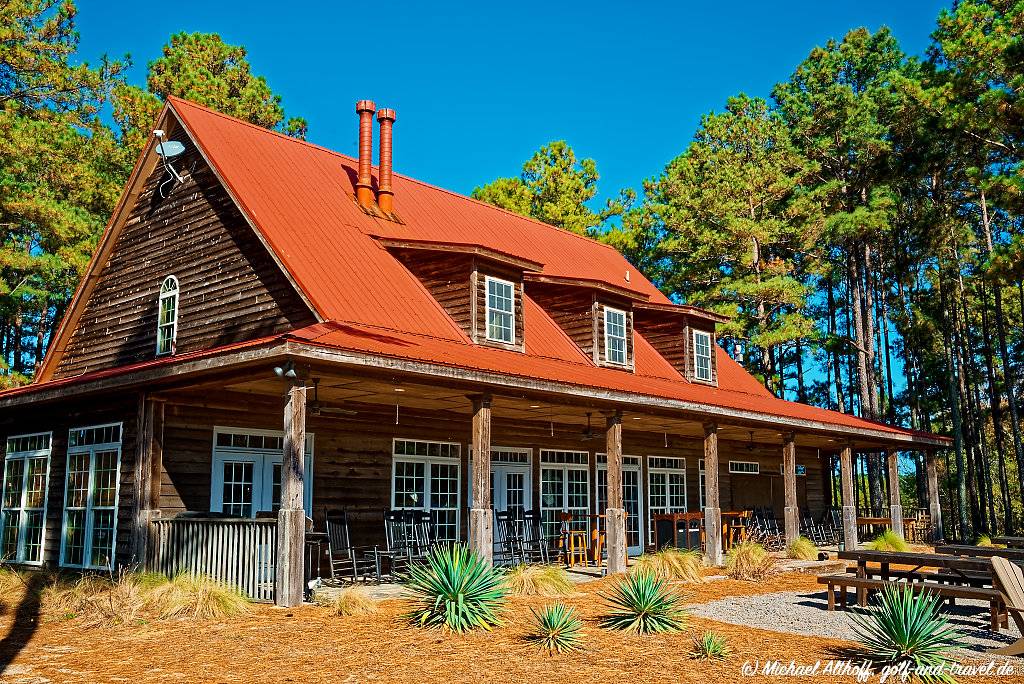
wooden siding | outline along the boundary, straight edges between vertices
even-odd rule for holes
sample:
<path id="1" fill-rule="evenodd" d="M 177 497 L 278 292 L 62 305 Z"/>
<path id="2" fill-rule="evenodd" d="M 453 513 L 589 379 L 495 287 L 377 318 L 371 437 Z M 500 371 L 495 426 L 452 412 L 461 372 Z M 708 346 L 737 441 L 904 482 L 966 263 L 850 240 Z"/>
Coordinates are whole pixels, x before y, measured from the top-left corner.
<path id="1" fill-rule="evenodd" d="M 473 335 L 472 324 L 470 288 L 473 258 L 464 254 L 438 253 L 419 250 L 397 250 L 395 255 L 420 281 L 432 296 L 438 301 L 448 314 L 464 331 L 469 337 Z"/>
<path id="2" fill-rule="evenodd" d="M 702 384 L 717 386 L 718 382 L 717 367 L 717 356 L 715 348 L 717 342 L 713 324 L 688 318 L 684 329 L 684 343 L 685 347 L 684 360 L 685 365 L 684 376 L 689 381 Z M 711 381 L 698 380 L 695 375 L 695 359 L 693 351 L 693 331 L 707 332 L 711 337 Z"/>
<path id="3" fill-rule="evenodd" d="M 588 356 L 595 358 L 595 316 L 596 300 L 593 295 L 583 292 L 578 288 L 531 284 L 529 290 L 530 295 L 544 310 L 581 349 Z"/>
<path id="4" fill-rule="evenodd" d="M 171 136 L 186 144 L 186 152 L 174 161 L 178 170 L 192 170 L 188 179 L 161 198 L 158 187 L 167 177 L 159 164 L 146 182 L 115 245 L 56 370 L 56 379 L 155 358 L 158 295 L 165 276 L 176 275 L 180 288 L 176 352 L 195 351 L 285 331 L 316 322 L 313 316 L 191 143 L 182 133 Z"/>
<path id="5" fill-rule="evenodd" d="M 666 316 L 650 312 L 643 312 L 635 316 L 637 330 L 641 332 L 659 354 L 663 356 L 688 381 L 717 386 L 717 357 L 714 346 L 716 342 L 714 325 L 706 321 L 680 316 Z M 712 378 L 710 382 L 695 379 L 692 335 L 694 330 L 710 333 L 712 347 L 711 362 Z"/>

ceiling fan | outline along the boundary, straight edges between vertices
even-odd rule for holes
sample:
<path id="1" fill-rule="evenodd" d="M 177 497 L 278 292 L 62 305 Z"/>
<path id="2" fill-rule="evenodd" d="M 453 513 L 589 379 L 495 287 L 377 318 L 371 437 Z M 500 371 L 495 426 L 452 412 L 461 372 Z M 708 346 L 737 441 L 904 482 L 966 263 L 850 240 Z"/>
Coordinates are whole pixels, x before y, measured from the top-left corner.
<path id="1" fill-rule="evenodd" d="M 582 432 L 581 437 L 581 441 L 588 441 L 600 437 L 601 435 L 595 433 L 592 428 L 591 421 L 592 413 L 588 411 L 587 416 L 587 424 L 586 428 Z"/>
<path id="2" fill-rule="evenodd" d="M 321 403 L 318 398 L 318 389 L 320 378 L 313 378 L 314 396 L 312 402 L 309 403 L 307 408 L 310 415 L 314 416 L 329 415 L 356 415 L 358 411 L 336 407 L 327 406 Z"/>

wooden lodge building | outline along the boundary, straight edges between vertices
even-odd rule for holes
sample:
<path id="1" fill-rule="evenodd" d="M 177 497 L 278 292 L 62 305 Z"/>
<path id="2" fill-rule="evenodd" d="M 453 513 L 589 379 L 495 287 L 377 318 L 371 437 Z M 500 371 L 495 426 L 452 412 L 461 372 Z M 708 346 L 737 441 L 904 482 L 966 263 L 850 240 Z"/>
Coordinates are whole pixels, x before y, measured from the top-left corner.
<path id="1" fill-rule="evenodd" d="M 947 439 L 775 398 L 715 343 L 716 314 L 672 302 L 609 246 L 391 172 L 393 110 L 379 109 L 380 165 L 371 168 L 374 104 L 359 102 L 360 158 L 356 160 L 171 97 L 136 167 L 33 384 L 0 393 L 0 434 L 5 439 L 1 553 L 12 563 L 98 569 L 153 562 L 155 556 L 218 543 L 217 531 L 176 527 L 209 512 L 236 516 L 276 549 L 276 601 L 286 606 L 301 600 L 305 518 L 321 527 L 325 510 L 346 509 L 356 543 L 382 544 L 384 508 L 428 509 L 438 539 L 465 539 L 485 553 L 490 549 L 492 509 L 540 508 L 546 532 L 557 533 L 561 513 L 606 514 L 610 572 L 622 569 L 621 548 L 637 553 L 652 543 L 652 514 L 703 510 L 711 561 L 720 560 L 720 512 L 756 507 L 773 509 L 790 537 L 798 533 L 800 510 L 819 518 L 832 505 L 832 462 L 840 459 L 848 535 L 855 534 L 851 452 L 885 450 L 893 470 L 897 449 L 926 451 L 933 519 L 940 521 L 933 450 L 948 446 Z"/>

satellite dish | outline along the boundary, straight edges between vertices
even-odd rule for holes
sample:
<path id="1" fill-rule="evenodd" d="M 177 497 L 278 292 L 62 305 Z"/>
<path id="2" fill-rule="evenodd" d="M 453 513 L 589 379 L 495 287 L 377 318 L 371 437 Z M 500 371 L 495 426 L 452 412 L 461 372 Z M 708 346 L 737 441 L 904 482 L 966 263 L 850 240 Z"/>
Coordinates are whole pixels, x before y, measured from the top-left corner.
<path id="1" fill-rule="evenodd" d="M 160 155 L 166 159 L 172 158 L 177 156 L 184 152 L 185 148 L 181 142 L 175 141 L 166 141 L 157 145 L 157 150 Z"/>

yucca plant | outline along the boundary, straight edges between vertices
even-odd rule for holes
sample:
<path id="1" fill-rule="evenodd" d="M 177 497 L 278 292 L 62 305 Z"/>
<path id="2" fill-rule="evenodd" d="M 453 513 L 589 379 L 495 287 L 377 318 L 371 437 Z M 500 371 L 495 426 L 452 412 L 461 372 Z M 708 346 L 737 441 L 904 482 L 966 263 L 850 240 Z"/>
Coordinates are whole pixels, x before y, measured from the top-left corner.
<path id="1" fill-rule="evenodd" d="M 722 660 L 732 653 L 724 636 L 714 631 L 706 631 L 701 635 L 693 638 L 693 647 L 690 654 L 691 658 L 706 660 Z"/>
<path id="2" fill-rule="evenodd" d="M 704 581 L 702 570 L 704 566 L 703 556 L 699 550 L 684 550 L 667 547 L 659 551 L 644 554 L 636 558 L 631 569 L 633 573 L 649 572 L 663 579 L 680 581 L 688 583 L 698 583 Z"/>
<path id="3" fill-rule="evenodd" d="M 500 624 L 499 613 L 505 602 L 508 591 L 504 576 L 477 554 L 461 544 L 435 546 L 430 552 L 425 563 L 411 565 L 407 585 L 414 598 L 414 609 L 406 616 L 413 624 L 430 627 L 446 627 L 456 632 L 464 632 L 477 628 L 489 629 Z"/>
<path id="4" fill-rule="evenodd" d="M 909 545 L 902 536 L 890 530 L 884 530 L 872 540 L 865 544 L 865 548 L 878 551 L 903 552 L 911 550 Z"/>
<path id="5" fill-rule="evenodd" d="M 871 659 L 883 663 L 897 665 L 906 662 L 913 668 L 925 668 L 933 672 L 950 661 L 949 654 L 961 637 L 940 613 L 941 600 L 938 595 L 925 592 L 915 594 L 911 587 L 900 585 L 887 585 L 880 590 L 875 603 L 864 612 L 851 613 L 857 639 Z M 922 677 L 927 681 L 951 681 L 947 676 Z"/>
<path id="6" fill-rule="evenodd" d="M 601 595 L 612 609 L 602 620 L 601 624 L 608 628 L 643 633 L 680 631 L 685 625 L 687 613 L 681 606 L 682 598 L 667 586 L 666 581 L 649 572 L 640 572 L 626 575 L 616 583 L 610 593 Z"/>
<path id="7" fill-rule="evenodd" d="M 787 546 L 787 557 L 791 559 L 802 560 L 806 561 L 817 560 L 819 552 L 819 550 L 811 540 L 804 536 L 800 536 Z"/>
<path id="8" fill-rule="evenodd" d="M 528 638 L 550 653 L 562 653 L 579 649 L 582 644 L 582 631 L 583 623 L 574 610 L 562 603 L 558 602 L 543 607 L 539 612 L 531 608 L 534 622 L 533 631 Z"/>
<path id="9" fill-rule="evenodd" d="M 569 594 L 575 592 L 575 586 L 565 569 L 555 565 L 533 564 L 521 564 L 513 567 L 507 571 L 506 580 L 510 593 L 518 595 L 535 596 L 556 596 Z"/>

